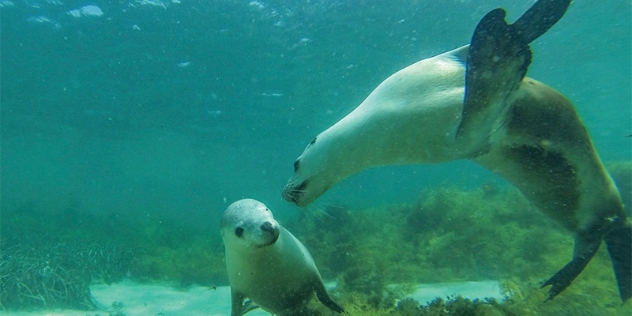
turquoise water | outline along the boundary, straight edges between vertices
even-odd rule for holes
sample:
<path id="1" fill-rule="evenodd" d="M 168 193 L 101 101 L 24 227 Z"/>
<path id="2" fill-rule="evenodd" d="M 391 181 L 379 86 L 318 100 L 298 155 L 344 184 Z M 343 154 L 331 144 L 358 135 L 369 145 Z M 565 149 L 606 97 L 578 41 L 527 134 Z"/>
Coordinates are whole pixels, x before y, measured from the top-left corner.
<path id="1" fill-rule="evenodd" d="M 296 211 L 280 198 L 280 189 L 291 174 L 293 161 L 317 133 L 334 123 L 359 104 L 370 91 L 391 73 L 413 62 L 466 44 L 478 20 L 489 10 L 498 6 L 506 8 L 512 21 L 534 1 L 454 1 L 173 1 L 121 1 L 2 1 L 2 208 L 15 208 L 27 202 L 34 207 L 65 208 L 68 203 L 79 203 L 84 211 L 132 213 L 137 215 L 170 214 L 186 219 L 216 220 L 227 203 L 243 197 L 255 197 L 281 210 Z M 631 119 L 630 1 L 610 1 L 598 4 L 577 0 L 561 21 L 532 45 L 535 56 L 529 75 L 558 89 L 575 102 L 604 161 L 631 158 Z M 375 204 L 414 199 L 422 186 L 446 180 L 476 183 L 488 174 L 466 162 L 450 166 L 389 167 L 367 172 L 342 183 L 322 199 L 322 203 Z"/>
<path id="2" fill-rule="evenodd" d="M 386 77 L 409 64 L 467 44 L 478 21 L 487 11 L 500 6 L 506 9 L 511 22 L 533 4 L 532 0 L 355 1 L 335 0 L 296 1 L 158 0 L 112 1 L 0 0 L 1 52 L 1 212 L 25 209 L 59 213 L 71 209 L 84 213 L 144 218 L 169 218 L 215 230 L 225 208 L 233 201 L 247 197 L 259 199 L 280 214 L 298 213 L 299 209 L 281 199 L 281 189 L 292 172 L 292 163 L 314 136 L 349 113 Z M 535 57 L 527 75 L 554 87 L 573 100 L 604 162 L 632 159 L 632 72 L 631 50 L 632 28 L 631 2 L 627 0 L 593 1 L 575 1 L 560 22 L 531 45 Z M 443 165 L 387 167 L 362 172 L 328 191 L 316 204 L 360 207 L 415 201 L 423 188 L 441 183 L 475 188 L 493 176 L 469 162 L 455 162 Z"/>

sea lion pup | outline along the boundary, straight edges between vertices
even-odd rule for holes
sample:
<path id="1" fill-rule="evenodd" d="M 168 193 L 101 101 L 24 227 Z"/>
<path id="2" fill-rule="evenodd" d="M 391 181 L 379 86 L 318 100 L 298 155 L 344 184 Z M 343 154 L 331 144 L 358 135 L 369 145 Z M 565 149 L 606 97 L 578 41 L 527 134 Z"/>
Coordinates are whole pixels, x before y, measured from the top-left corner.
<path id="1" fill-rule="evenodd" d="M 469 45 L 416 63 L 397 72 L 385 80 L 350 114 L 314 138 L 294 164 L 294 173 L 283 190 L 283 198 L 300 206 L 308 205 L 332 186 L 353 174 L 374 166 L 404 164 L 439 163 L 460 159 L 470 159 L 516 186 L 529 200 L 551 219 L 574 234 L 575 243 L 573 259 L 542 286 L 551 286 L 548 299 L 552 299 L 569 285 L 590 261 L 604 239 L 611 258 L 621 298 L 624 302 L 632 296 L 632 225 L 625 213 L 619 193 L 597 154 L 586 129 L 569 100 L 548 86 L 525 76 L 532 57 L 529 43 L 544 33 L 562 17 L 571 0 L 543 0 L 537 2 L 513 24 L 506 24 L 504 9 L 494 9 L 479 22 Z"/>
<path id="2" fill-rule="evenodd" d="M 304 313 L 305 307 L 315 293 L 318 298 L 324 305 L 337 312 L 344 311 L 328 294 L 320 275 L 310 254 L 300 241 L 275 221 L 271 212 L 263 203 L 252 199 L 244 199 L 232 203 L 226 210 L 221 221 L 221 233 L 225 246 L 227 270 L 231 286 L 231 295 L 232 303 L 231 316 L 240 316 L 258 307 L 275 315 L 299 315 Z M 244 304 L 246 298 L 250 300 Z"/>

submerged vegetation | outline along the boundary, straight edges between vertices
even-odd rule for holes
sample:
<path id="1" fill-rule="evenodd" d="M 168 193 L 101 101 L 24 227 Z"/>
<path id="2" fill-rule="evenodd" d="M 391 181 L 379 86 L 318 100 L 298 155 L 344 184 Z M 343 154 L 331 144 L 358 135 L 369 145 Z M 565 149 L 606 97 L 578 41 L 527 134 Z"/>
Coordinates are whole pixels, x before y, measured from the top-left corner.
<path id="1" fill-rule="evenodd" d="M 332 293 L 350 315 L 628 315 L 632 312 L 632 302 L 621 306 L 609 258 L 604 246 L 574 283 L 555 299 L 545 303 L 548 289 L 540 289 L 541 284 L 571 260 L 573 244 L 572 237 L 554 225 L 536 210 L 512 187 L 490 182 L 475 189 L 465 190 L 454 187 L 430 188 L 423 192 L 416 203 L 358 210 L 342 207 L 329 207 L 319 212 L 305 212 L 281 222 L 309 248 L 324 278 L 337 281 L 337 285 Z M 26 208 L 3 212 L 0 271 L 0 309 L 75 308 L 90 310 L 100 307 L 90 294 L 90 283 L 112 283 L 128 278 L 143 282 L 168 282 L 174 286 L 185 287 L 194 283 L 207 286 L 227 285 L 222 242 L 215 226 L 203 229 L 164 219 L 131 220 L 113 216 L 99 216 L 82 212 L 76 206 L 59 215 Z M 461 297 L 440 297 L 428 303 L 405 298 L 415 290 L 417 283 L 500 280 L 505 300 L 486 299 L 472 300 Z M 610 164 L 625 201 L 629 203 L 632 162 Z M 330 311 L 315 300 L 309 305 L 316 315 L 332 315 Z"/>
<path id="2" fill-rule="evenodd" d="M 128 278 L 143 282 L 166 281 L 176 286 L 185 286 L 195 283 L 207 284 L 227 283 L 224 270 L 223 259 L 218 249 L 223 248 L 217 234 L 209 233 L 178 223 L 155 219 L 142 221 L 124 220 L 116 216 L 95 215 L 79 212 L 75 206 L 60 214 L 52 214 L 28 208 L 11 211 L 3 211 L 0 244 L 0 309 L 39 309 L 68 308 L 86 310 L 106 309 L 90 293 L 90 284 L 101 283 L 110 284 Z"/>
<path id="3" fill-rule="evenodd" d="M 77 208 L 71 206 L 63 214 L 48 214 L 44 212 L 34 212 L 26 208 L 11 212 L 3 211 L 2 217 L 0 275 L 0 309 L 73 308 L 92 310 L 99 308 L 98 303 L 91 297 L 89 285 L 93 282 L 113 283 L 123 278 L 134 256 L 134 251 L 123 244 L 122 239 L 127 232 L 125 228 L 117 225 L 107 218 L 100 218 L 80 213 Z"/>
<path id="4" fill-rule="evenodd" d="M 531 206 L 515 189 L 489 183 L 477 189 L 466 191 L 453 187 L 434 188 L 426 190 L 415 204 L 365 210 L 353 210 L 334 206 L 324 210 L 327 215 L 316 216 L 306 213 L 286 225 L 310 249 L 324 277 L 337 279 L 338 302 L 349 307 L 349 315 L 578 315 L 623 315 L 632 312 L 631 303 L 621 305 L 609 257 L 604 246 L 583 272 L 564 293 L 546 304 L 547 289 L 539 289 L 542 284 L 572 258 L 573 241 L 571 236 L 554 225 Z M 506 299 L 501 302 L 492 299 L 471 301 L 460 297 L 441 298 L 425 305 L 410 299 L 402 299 L 414 289 L 413 284 L 426 283 L 491 280 L 500 280 Z M 405 284 L 394 291 L 391 284 Z"/>

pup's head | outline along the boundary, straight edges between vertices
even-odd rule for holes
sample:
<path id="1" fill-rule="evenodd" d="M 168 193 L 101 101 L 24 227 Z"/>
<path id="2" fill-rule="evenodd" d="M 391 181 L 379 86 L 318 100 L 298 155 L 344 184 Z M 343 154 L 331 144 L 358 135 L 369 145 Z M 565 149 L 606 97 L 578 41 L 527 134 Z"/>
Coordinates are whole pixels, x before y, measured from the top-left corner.
<path id="1" fill-rule="evenodd" d="M 221 224 L 221 233 L 226 245 L 250 248 L 263 248 L 275 244 L 279 237 L 280 231 L 280 226 L 274 218 L 271 211 L 262 203 L 253 199 L 244 199 L 232 203 L 226 210 L 223 216 Z"/>

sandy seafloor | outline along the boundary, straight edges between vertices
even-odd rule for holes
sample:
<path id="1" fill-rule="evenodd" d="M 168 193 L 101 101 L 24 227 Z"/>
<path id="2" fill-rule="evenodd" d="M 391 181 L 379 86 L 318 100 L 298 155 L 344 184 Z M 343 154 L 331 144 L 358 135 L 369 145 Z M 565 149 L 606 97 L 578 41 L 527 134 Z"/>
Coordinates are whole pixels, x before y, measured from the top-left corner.
<path id="1" fill-rule="evenodd" d="M 183 290 L 163 285 L 153 284 L 141 284 L 130 281 L 125 281 L 111 285 L 92 285 L 91 291 L 95 299 L 103 305 L 110 306 L 115 302 L 119 302 L 123 304 L 119 311 L 123 314 L 129 316 L 138 315 L 159 316 L 182 315 L 194 316 L 199 315 L 211 316 L 222 315 L 230 315 L 230 289 L 227 285 L 213 289 L 208 287 L 196 286 Z M 411 297 L 424 304 L 438 297 L 444 298 L 454 295 L 459 295 L 471 299 L 479 298 L 480 299 L 492 297 L 500 300 L 504 298 L 501 292 L 499 282 L 494 281 L 443 283 L 435 284 L 421 284 Z M 90 316 L 115 314 L 111 307 L 107 310 L 98 311 L 58 310 L 36 311 L 1 311 L 0 315 L 23 316 L 41 315 L 52 316 Z M 246 315 L 254 316 L 270 314 L 257 308 Z"/>

